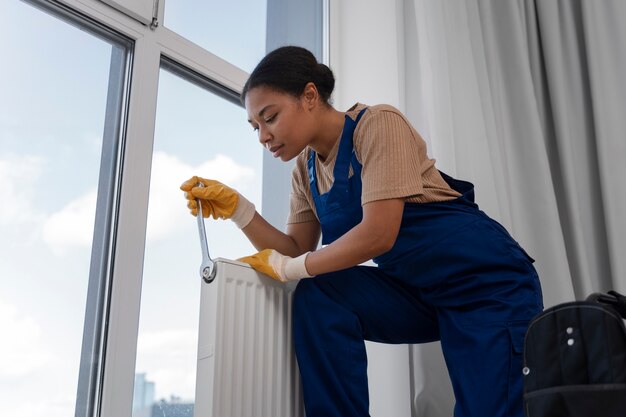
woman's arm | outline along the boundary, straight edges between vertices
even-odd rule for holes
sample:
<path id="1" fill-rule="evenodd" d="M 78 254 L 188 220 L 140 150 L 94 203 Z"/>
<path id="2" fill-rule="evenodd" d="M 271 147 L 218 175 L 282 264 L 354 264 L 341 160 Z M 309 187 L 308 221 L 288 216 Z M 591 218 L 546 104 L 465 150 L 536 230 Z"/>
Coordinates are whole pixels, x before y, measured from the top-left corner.
<path id="1" fill-rule="evenodd" d="M 305 266 L 310 275 L 316 275 L 348 268 L 369 260 L 390 250 L 395 243 L 401 224 L 404 206 L 404 199 L 390 199 L 369 202 L 363 206 L 363 219 L 359 224 L 331 244 L 319 250 L 312 252 L 307 256 Z"/>
<path id="2" fill-rule="evenodd" d="M 320 237 L 320 224 L 316 221 L 292 224 L 288 225 L 287 233 L 284 233 L 270 224 L 257 212 L 250 223 L 242 229 L 244 233 L 259 252 L 260 250 L 271 248 L 284 255 L 296 257 L 308 251 L 315 251 Z"/>

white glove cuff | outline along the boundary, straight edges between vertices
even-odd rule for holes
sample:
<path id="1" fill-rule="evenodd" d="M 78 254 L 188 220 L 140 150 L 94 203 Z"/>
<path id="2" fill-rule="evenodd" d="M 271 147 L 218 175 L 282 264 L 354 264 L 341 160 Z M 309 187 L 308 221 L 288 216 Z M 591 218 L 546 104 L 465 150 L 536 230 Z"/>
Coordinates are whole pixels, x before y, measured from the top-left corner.
<path id="1" fill-rule="evenodd" d="M 310 252 L 307 252 L 295 258 L 288 259 L 284 266 L 284 270 L 283 275 L 285 281 L 289 281 L 304 278 L 309 278 L 313 277 L 309 273 L 306 268 L 305 263 L 306 258 Z"/>
<path id="2" fill-rule="evenodd" d="M 252 220 L 256 211 L 255 209 L 255 205 L 248 200 L 239 193 L 237 206 L 235 211 L 231 219 L 236 225 L 240 229 L 242 229 L 248 225 Z"/>

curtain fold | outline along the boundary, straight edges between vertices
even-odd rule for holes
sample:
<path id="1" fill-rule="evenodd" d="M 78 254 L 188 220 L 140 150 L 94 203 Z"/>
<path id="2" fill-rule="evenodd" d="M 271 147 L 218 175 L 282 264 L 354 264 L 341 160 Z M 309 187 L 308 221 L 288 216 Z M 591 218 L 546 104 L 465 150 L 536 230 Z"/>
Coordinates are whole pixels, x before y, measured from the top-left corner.
<path id="1" fill-rule="evenodd" d="M 406 113 L 429 143 L 430 152 L 442 170 L 475 183 L 477 202 L 490 215 L 501 222 L 535 259 L 543 287 L 546 306 L 585 297 L 592 292 L 613 289 L 626 293 L 626 223 L 623 214 L 626 210 L 626 81 L 626 28 L 620 23 L 626 16 L 626 2 L 619 0 L 528 0 L 506 1 L 484 0 L 457 0 L 442 2 L 430 0 L 406 0 L 404 4 L 406 97 Z M 452 414 L 453 401 L 449 384 L 434 375 L 445 375 L 445 365 L 438 345 L 411 347 L 413 374 L 413 416 L 448 416 Z"/>
<path id="2" fill-rule="evenodd" d="M 610 270 L 599 284 L 598 289 L 614 288 L 626 294 L 626 221 L 623 216 L 626 211 L 626 163 L 626 86 L 626 28 L 622 22 L 626 17 L 626 2 L 614 0 L 602 2 L 581 1 L 583 36 L 587 53 L 594 131 L 602 208 L 605 222 L 606 241 Z"/>
<path id="3" fill-rule="evenodd" d="M 537 18 L 543 66 L 535 78 L 546 78 L 541 84 L 545 86 L 537 97 L 538 101 L 545 103 L 550 110 L 551 119 L 543 127 L 543 138 L 548 146 L 554 185 L 571 274 L 572 286 L 576 294 L 580 298 L 602 286 L 610 285 L 610 264 L 608 255 L 606 225 L 603 209 L 594 124 L 587 53 L 584 43 L 580 2 L 541 2 L 537 4 Z"/>

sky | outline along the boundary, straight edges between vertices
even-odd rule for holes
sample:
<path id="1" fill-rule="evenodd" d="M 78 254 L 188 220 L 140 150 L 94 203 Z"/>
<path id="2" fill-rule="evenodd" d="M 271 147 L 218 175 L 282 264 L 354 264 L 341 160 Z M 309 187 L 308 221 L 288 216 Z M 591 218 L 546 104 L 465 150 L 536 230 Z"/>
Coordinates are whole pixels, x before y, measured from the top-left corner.
<path id="1" fill-rule="evenodd" d="M 0 0 L 0 56 L 11 58 L 0 67 L 0 307 L 0 399 L 0 415 L 17 417 L 73 415 L 74 410 L 102 142 L 111 45 L 18 0 Z M 188 213 L 179 184 L 193 174 L 218 179 L 232 186 L 260 207 L 262 149 L 247 121 L 244 110 L 161 69 L 160 74 L 144 268 L 138 350 L 136 371 L 155 383 L 156 399 L 174 395 L 192 402 L 194 397 L 199 289 L 198 269 L 201 259 L 196 222 Z M 249 72 L 265 51 L 265 18 L 264 1 L 226 2 L 200 1 L 193 10 L 177 1 L 167 6 L 164 24 Z M 211 257 L 235 258 L 253 253 L 254 249 L 230 221 L 206 221 Z"/>

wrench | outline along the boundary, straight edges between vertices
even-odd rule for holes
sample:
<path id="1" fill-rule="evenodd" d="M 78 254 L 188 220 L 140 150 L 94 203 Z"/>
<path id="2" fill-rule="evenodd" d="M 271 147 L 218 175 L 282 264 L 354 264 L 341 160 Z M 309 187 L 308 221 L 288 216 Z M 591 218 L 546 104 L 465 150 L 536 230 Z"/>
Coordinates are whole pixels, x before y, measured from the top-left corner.
<path id="1" fill-rule="evenodd" d="M 202 252 L 202 262 L 200 268 L 200 277 L 207 283 L 211 283 L 215 279 L 216 273 L 216 266 L 210 256 L 209 253 L 204 220 L 202 213 L 202 207 L 201 200 L 197 198 L 197 222 L 199 233 L 201 250 Z M 201 188 L 204 184 L 198 184 Z"/>

